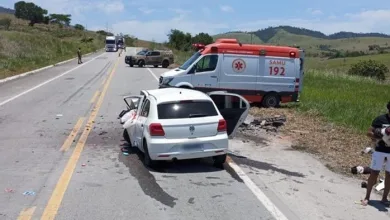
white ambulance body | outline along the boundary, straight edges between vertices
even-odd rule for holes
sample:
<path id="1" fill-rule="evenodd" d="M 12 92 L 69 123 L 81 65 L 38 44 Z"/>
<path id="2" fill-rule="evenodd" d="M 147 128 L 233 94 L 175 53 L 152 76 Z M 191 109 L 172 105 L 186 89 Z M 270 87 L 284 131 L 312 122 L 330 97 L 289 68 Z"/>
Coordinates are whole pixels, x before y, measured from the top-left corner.
<path id="1" fill-rule="evenodd" d="M 293 47 L 287 47 L 264 45 L 241 44 L 235 39 L 218 39 L 215 43 L 204 46 L 190 58 L 181 66 L 164 73 L 160 76 L 159 85 L 160 88 L 169 87 L 182 87 L 191 88 L 206 92 L 221 90 L 239 94 L 243 96 L 252 103 L 260 103 L 266 107 L 277 107 L 279 103 L 294 102 L 298 101 L 298 95 L 302 91 L 303 83 L 303 73 L 304 51 Z"/>

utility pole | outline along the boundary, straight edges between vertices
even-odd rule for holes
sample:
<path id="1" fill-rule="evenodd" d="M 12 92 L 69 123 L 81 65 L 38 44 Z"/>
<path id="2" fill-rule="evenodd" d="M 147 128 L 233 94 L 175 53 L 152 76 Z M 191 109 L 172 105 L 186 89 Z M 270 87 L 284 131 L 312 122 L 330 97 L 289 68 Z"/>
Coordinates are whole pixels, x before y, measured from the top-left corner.
<path id="1" fill-rule="evenodd" d="M 251 43 L 252 45 L 252 40 L 253 34 L 251 31 Z"/>

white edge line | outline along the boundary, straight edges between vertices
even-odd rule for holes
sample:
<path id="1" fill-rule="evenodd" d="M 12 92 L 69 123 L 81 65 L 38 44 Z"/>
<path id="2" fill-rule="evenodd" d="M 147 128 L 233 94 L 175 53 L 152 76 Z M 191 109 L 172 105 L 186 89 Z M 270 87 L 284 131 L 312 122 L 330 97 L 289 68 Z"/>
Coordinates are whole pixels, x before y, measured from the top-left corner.
<path id="1" fill-rule="evenodd" d="M 151 68 L 147 68 L 147 69 L 156 80 L 159 81 L 158 77 L 149 69 Z"/>
<path id="2" fill-rule="evenodd" d="M 44 67 L 30 71 L 13 76 L 8 77 L 0 80 L 0 84 L 13 80 L 30 75 L 34 73 L 36 73 L 53 67 L 64 64 L 73 60 L 77 58 L 72 58 L 68 60 L 67 60 L 54 64 Z M 86 54 L 83 56 L 88 56 L 96 52 L 91 52 L 91 53 Z M 98 51 L 100 50 L 95 51 L 97 52 Z"/>
<path id="3" fill-rule="evenodd" d="M 14 100 L 34 90 L 43 86 L 48 83 L 57 79 L 79 68 L 89 63 L 99 57 L 105 54 L 106 53 L 103 53 L 99 55 L 84 63 L 59 75 L 41 83 L 34 87 L 24 91 L 24 92 L 19 93 L 19 94 L 12 97 L 0 103 L 0 106 L 5 105 L 5 104 Z"/>
<path id="4" fill-rule="evenodd" d="M 288 219 L 271 201 L 255 183 L 250 179 L 238 165 L 233 162 L 228 162 L 228 164 L 237 174 L 244 182 L 246 186 L 250 189 L 257 198 L 265 207 L 272 215 L 276 220 L 288 220 Z"/>
<path id="5" fill-rule="evenodd" d="M 235 163 L 230 161 L 228 164 L 237 174 L 244 182 L 245 184 L 252 192 L 257 198 L 271 214 L 276 220 L 288 220 L 288 219 L 272 202 L 256 184 L 251 180 L 239 166 Z M 154 78 L 158 81 L 158 79 L 156 75 L 148 68 L 147 67 L 148 70 Z"/>

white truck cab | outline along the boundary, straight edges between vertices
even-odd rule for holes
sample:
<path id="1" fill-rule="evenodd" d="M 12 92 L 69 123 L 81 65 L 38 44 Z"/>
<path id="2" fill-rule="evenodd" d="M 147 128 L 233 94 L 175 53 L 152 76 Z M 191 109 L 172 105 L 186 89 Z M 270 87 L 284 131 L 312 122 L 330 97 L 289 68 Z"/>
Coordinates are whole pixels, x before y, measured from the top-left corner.
<path id="1" fill-rule="evenodd" d="M 159 88 L 172 87 L 177 87 L 190 88 L 206 92 L 221 90 L 239 94 L 252 103 L 260 103 L 266 107 L 277 107 L 280 103 L 293 102 L 298 101 L 298 96 L 303 87 L 303 73 L 304 51 L 293 47 L 288 47 L 264 45 L 241 44 L 235 39 L 218 39 L 215 43 L 204 46 L 191 57 L 181 66 L 166 72 L 162 74 L 159 80 Z"/>

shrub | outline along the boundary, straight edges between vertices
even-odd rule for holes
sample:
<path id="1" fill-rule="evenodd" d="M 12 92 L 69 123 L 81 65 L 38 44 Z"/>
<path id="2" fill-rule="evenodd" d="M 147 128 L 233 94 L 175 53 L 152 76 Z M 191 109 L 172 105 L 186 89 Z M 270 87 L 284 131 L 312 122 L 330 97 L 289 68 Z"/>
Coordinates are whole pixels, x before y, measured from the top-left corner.
<path id="1" fill-rule="evenodd" d="M 12 22 L 10 18 L 2 18 L 4 19 L 0 19 L 0 27 L 4 28 L 5 30 L 9 30 L 10 26 L 11 26 L 11 22 Z"/>
<path id="2" fill-rule="evenodd" d="M 360 61 L 357 63 L 352 65 L 348 71 L 349 76 L 350 75 L 355 75 L 375 78 L 381 81 L 386 79 L 386 75 L 389 71 L 388 67 L 384 64 L 374 60 L 369 59 L 371 60 L 364 60 Z"/>

